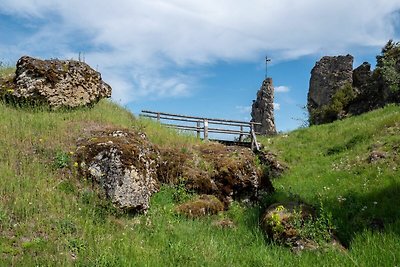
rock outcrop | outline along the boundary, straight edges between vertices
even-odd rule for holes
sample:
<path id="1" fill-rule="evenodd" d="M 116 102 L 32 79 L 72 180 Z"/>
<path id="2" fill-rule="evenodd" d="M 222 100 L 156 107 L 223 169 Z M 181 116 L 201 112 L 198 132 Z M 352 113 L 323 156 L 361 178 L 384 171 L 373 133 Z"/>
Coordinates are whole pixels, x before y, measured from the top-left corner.
<path id="1" fill-rule="evenodd" d="M 400 103 L 400 42 L 393 42 L 391 39 L 382 50 L 381 54 L 377 56 L 377 62 L 376 67 L 372 72 L 370 63 L 365 62 L 355 69 L 352 69 L 353 57 L 349 55 L 345 56 L 329 57 L 324 57 L 316 64 L 311 73 L 308 101 L 309 120 L 310 124 L 319 124 L 326 123 L 353 115 L 358 115 L 384 106 L 389 103 Z"/>
<path id="2" fill-rule="evenodd" d="M 159 174 L 159 182 L 176 184 L 182 182 L 188 190 L 201 194 L 214 195 L 228 207 L 230 203 L 234 200 L 249 202 L 250 201 L 257 201 L 262 192 L 271 192 L 274 190 L 268 173 L 262 168 L 255 163 L 256 158 L 251 149 L 240 147 L 230 147 L 215 143 L 204 143 L 183 151 L 176 149 L 164 149 L 160 151 L 162 160 L 160 165 Z"/>
<path id="3" fill-rule="evenodd" d="M 158 190 L 157 170 L 159 162 L 159 153 L 147 139 L 144 134 L 125 130 L 108 130 L 94 133 L 91 137 L 79 141 L 79 146 L 77 150 L 77 160 L 80 172 L 82 176 L 86 177 L 99 187 L 106 197 L 111 200 L 115 207 L 125 210 L 136 211 L 146 211 L 149 207 L 150 196 Z"/>
<path id="4" fill-rule="evenodd" d="M 251 114 L 252 118 L 252 122 L 262 123 L 259 125 L 255 125 L 255 131 L 260 134 L 269 136 L 277 134 L 276 130 L 274 118 L 274 90 L 272 80 L 271 78 L 266 78 L 263 82 L 261 87 L 257 93 L 257 100 L 253 101 Z"/>
<path id="5" fill-rule="evenodd" d="M 11 96 L 18 102 L 39 103 L 43 103 L 48 105 L 52 108 L 59 108 L 61 107 L 72 108 L 91 105 L 103 98 L 111 97 L 111 87 L 102 80 L 100 73 L 94 70 L 86 63 L 73 60 L 59 60 L 55 59 L 49 60 L 43 60 L 37 59 L 27 56 L 23 56 L 18 60 L 16 68 L 16 75 L 14 81 L 14 88 Z"/>
<path id="6" fill-rule="evenodd" d="M 229 147 L 218 143 L 208 142 L 186 147 L 157 147 L 151 144 L 143 134 L 134 131 L 112 129 L 102 130 L 96 128 L 78 141 L 77 161 L 80 174 L 93 182 L 93 183 L 105 197 L 111 200 L 115 207 L 126 210 L 139 211 L 146 211 L 149 207 L 150 196 L 157 191 L 161 184 L 183 186 L 187 191 L 207 196 L 182 206 L 179 212 L 187 214 L 194 217 L 213 213 L 228 208 L 230 203 L 234 200 L 246 202 L 258 201 L 263 192 L 268 193 L 274 191 L 270 178 L 270 173 L 256 162 L 256 156 L 249 148 L 237 147 Z"/>
<path id="7" fill-rule="evenodd" d="M 346 85 L 352 85 L 353 81 L 353 56 L 349 55 L 344 56 L 326 56 L 316 63 L 311 72 L 310 82 L 308 96 L 308 102 L 307 107 L 310 114 L 311 124 L 320 124 L 325 122 L 326 118 L 318 112 L 321 108 L 331 103 L 333 96 Z"/>

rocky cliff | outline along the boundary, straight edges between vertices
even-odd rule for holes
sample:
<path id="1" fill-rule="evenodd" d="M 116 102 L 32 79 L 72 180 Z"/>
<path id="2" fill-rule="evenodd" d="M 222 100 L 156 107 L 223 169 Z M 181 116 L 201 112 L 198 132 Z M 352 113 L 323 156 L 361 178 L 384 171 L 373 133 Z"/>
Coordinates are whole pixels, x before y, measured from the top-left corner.
<path id="1" fill-rule="evenodd" d="M 274 90 L 272 80 L 271 78 L 266 78 L 263 82 L 261 87 L 257 93 L 257 100 L 253 101 L 251 114 L 252 118 L 251 122 L 257 122 L 262 124 L 260 125 L 255 125 L 255 131 L 263 135 L 273 135 L 277 134 L 274 119 L 274 108 L 273 104 L 274 100 Z"/>
<path id="2" fill-rule="evenodd" d="M 377 55 L 377 66 L 375 70 L 371 71 L 371 64 L 365 62 L 353 70 L 353 57 L 350 55 L 344 56 L 324 57 L 316 63 L 311 73 L 307 107 L 309 112 L 309 121 L 311 125 L 326 123 L 352 115 L 357 115 L 383 106 L 389 103 L 400 103 L 400 43 L 396 43 L 389 41 L 383 49 L 381 55 Z"/>

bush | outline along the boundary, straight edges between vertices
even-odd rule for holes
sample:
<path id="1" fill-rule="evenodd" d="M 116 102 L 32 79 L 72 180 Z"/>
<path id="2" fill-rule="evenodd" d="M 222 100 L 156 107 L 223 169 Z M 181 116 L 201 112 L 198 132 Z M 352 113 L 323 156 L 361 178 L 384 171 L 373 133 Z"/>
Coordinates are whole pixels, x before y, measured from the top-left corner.
<path id="1" fill-rule="evenodd" d="M 330 103 L 319 108 L 315 110 L 310 113 L 310 125 L 316 124 L 327 123 L 332 122 L 338 119 L 340 119 L 346 116 L 346 109 L 352 100 L 355 100 L 356 94 L 351 84 L 347 83 L 342 87 L 333 95 Z"/>
<path id="2" fill-rule="evenodd" d="M 390 90 L 392 92 L 397 92 L 400 87 L 400 42 L 393 42 L 393 40 L 389 40 L 388 42 L 382 50 L 381 55 L 377 55 L 377 72 L 380 73 L 384 83 Z"/>

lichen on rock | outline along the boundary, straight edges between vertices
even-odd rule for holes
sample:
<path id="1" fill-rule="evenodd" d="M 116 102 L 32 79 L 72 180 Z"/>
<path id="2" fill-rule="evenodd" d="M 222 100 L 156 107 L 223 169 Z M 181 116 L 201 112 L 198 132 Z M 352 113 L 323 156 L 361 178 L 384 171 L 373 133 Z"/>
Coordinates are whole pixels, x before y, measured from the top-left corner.
<path id="1" fill-rule="evenodd" d="M 126 130 L 106 130 L 93 133 L 91 137 L 80 140 L 77 152 L 78 165 L 81 174 L 85 177 L 92 180 L 94 184 L 98 185 L 105 194 L 117 208 L 136 211 L 146 211 L 149 207 L 150 196 L 154 193 L 158 191 L 157 170 L 159 162 L 159 153 L 147 139 L 144 134 Z"/>
<path id="2" fill-rule="evenodd" d="M 45 104 L 54 109 L 61 108 L 72 108 L 92 105 L 96 103 L 101 99 L 110 97 L 112 89 L 109 85 L 102 80 L 100 73 L 92 69 L 90 66 L 83 62 L 72 60 L 60 60 L 56 59 L 46 60 L 42 60 L 23 55 L 18 61 L 16 67 L 16 75 L 13 82 L 14 91 L 10 95 L 15 103 Z"/>

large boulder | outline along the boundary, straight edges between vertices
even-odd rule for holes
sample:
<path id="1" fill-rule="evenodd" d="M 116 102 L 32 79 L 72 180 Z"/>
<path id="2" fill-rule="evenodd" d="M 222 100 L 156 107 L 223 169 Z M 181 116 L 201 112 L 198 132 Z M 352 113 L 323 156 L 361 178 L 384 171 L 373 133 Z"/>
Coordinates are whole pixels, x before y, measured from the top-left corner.
<path id="1" fill-rule="evenodd" d="M 316 63 L 311 72 L 310 84 L 309 87 L 307 108 L 310 114 L 310 124 L 318 124 L 330 122 L 332 116 L 325 116 L 325 111 L 321 110 L 332 103 L 332 99 L 338 91 L 342 89 L 346 86 L 352 86 L 353 80 L 353 56 L 349 55 L 344 56 L 326 56 Z M 340 108 L 332 111 L 336 112 L 341 112 Z M 339 114 L 333 114 L 333 117 L 340 117 Z"/>
<path id="2" fill-rule="evenodd" d="M 15 87 L 12 96 L 17 102 L 40 103 L 48 104 L 52 108 L 58 108 L 63 107 L 70 108 L 91 105 L 103 98 L 107 98 L 111 96 L 111 87 L 102 80 L 100 73 L 92 69 L 90 66 L 83 62 L 72 60 L 60 60 L 56 59 L 48 60 L 42 60 L 23 55 L 18 61 L 16 67 Z"/>
<path id="3" fill-rule="evenodd" d="M 85 177 L 93 181 L 105 195 L 105 197 L 111 200 L 115 207 L 125 210 L 136 211 L 146 211 L 149 207 L 150 196 L 154 193 L 158 191 L 157 170 L 159 162 L 159 153 L 147 139 L 144 134 L 126 130 L 106 130 L 93 133 L 90 137 L 79 140 L 79 145 L 77 151 L 77 160 L 80 172 Z"/>
<path id="4" fill-rule="evenodd" d="M 275 125 L 274 116 L 274 89 L 273 84 L 271 78 L 266 78 L 263 82 L 261 87 L 257 93 L 257 99 L 253 102 L 251 115 L 252 117 L 252 122 L 262 123 L 259 125 L 255 125 L 255 131 L 260 134 L 269 136 L 274 135 L 277 133 Z"/>

